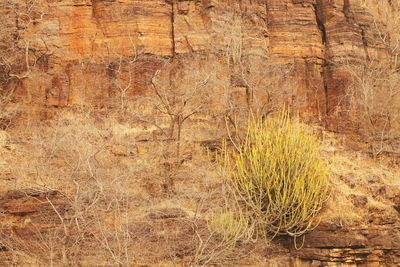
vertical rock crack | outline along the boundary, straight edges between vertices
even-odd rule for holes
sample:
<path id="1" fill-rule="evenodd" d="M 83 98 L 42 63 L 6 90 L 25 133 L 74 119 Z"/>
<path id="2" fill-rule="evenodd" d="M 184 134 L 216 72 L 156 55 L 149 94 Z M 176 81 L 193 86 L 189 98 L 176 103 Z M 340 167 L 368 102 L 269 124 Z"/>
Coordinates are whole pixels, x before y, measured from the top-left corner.
<path id="1" fill-rule="evenodd" d="M 175 57 L 176 53 L 175 38 L 175 4 L 174 0 L 165 0 L 167 3 L 171 5 L 171 33 L 172 51 L 172 57 Z"/>
<path id="2" fill-rule="evenodd" d="M 322 11 L 321 8 L 322 4 L 320 0 L 318 0 L 316 4 L 313 4 L 315 14 L 315 18 L 319 31 L 320 29 L 321 37 L 321 42 L 324 48 L 324 55 L 322 68 L 323 70 L 321 73 L 321 78 L 322 78 L 325 96 L 325 106 L 326 116 L 328 113 L 328 87 L 326 79 L 327 71 L 328 71 L 327 60 L 327 38 L 326 29 L 324 24 L 323 19 L 321 16 Z"/>

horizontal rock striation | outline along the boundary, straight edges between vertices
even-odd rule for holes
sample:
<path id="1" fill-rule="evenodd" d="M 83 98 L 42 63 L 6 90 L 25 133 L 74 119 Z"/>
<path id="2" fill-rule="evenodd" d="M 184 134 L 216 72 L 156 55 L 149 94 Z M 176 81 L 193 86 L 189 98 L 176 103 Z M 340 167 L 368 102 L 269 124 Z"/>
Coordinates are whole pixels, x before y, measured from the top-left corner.
<path id="1" fill-rule="evenodd" d="M 0 6 L 0 13 L 6 29 L 0 33 L 3 47 L 13 47 L 13 55 L 6 53 L 7 61 L 0 70 L 3 88 L 18 87 L 18 96 L 26 102 L 37 104 L 42 107 L 53 107 L 86 104 L 105 105 L 121 92 L 115 84 L 115 79 L 130 80 L 129 87 L 124 93 L 132 97 L 149 92 L 149 82 L 156 70 L 162 68 L 161 60 L 185 54 L 190 59 L 192 53 L 209 53 L 217 55 L 213 58 L 221 64 L 221 73 L 228 76 L 236 72 L 231 63 L 236 59 L 253 61 L 252 56 L 271 65 L 292 65 L 295 70 L 293 76 L 299 85 L 291 89 L 301 107 L 315 114 L 324 115 L 333 111 L 339 102 L 346 84 L 346 78 L 336 64 L 346 59 L 363 60 L 376 49 L 372 41 L 374 37 L 374 18 L 357 0 L 246 0 L 241 1 L 227 0 L 147 0 L 143 1 L 131 0 L 115 1 L 83 0 L 51 1 L 37 0 L 27 3 L 16 0 L 6 0 Z M 116 68 L 122 74 L 116 78 L 115 73 Z"/>

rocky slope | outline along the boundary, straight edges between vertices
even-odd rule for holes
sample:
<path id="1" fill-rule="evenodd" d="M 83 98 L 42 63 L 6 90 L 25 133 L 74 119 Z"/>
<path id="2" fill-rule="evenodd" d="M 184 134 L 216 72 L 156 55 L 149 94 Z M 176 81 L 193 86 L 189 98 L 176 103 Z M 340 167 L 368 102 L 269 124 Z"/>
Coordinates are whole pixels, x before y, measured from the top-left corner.
<path id="1" fill-rule="evenodd" d="M 291 266 L 302 267 L 335 266 L 397 266 L 400 262 L 400 187 L 380 184 L 374 184 L 386 192 L 377 196 L 381 199 L 388 199 L 394 208 L 388 206 L 383 209 L 357 210 L 369 221 L 361 225 L 357 224 L 351 226 L 330 220 L 325 218 L 326 212 L 324 212 L 323 220 L 317 229 L 306 235 L 306 239 L 303 248 L 299 250 L 295 249 L 292 238 L 286 237 L 278 238 L 272 247 L 252 252 L 253 257 L 245 256 L 239 261 L 233 261 L 236 266 Z M 79 244 L 80 250 L 75 252 L 76 262 L 84 263 L 85 267 L 101 264 L 103 255 L 95 244 L 97 240 L 90 241 L 90 235 L 83 240 L 77 239 L 76 233 L 70 232 L 65 240 L 55 235 L 63 236 L 63 228 L 59 218 L 64 217 L 64 227 L 70 223 L 70 203 L 61 193 L 53 191 L 24 190 L 10 191 L 0 196 L 0 212 L 4 218 L 1 224 L 0 264 L 9 265 L 16 264 L 20 266 L 42 266 L 38 263 L 27 262 L 27 259 L 37 257 L 46 258 L 48 244 L 53 234 L 59 246 L 64 245 L 72 248 L 76 238 L 80 243 L 93 242 L 91 246 Z M 149 211 L 132 220 L 127 231 L 131 241 L 136 250 L 136 255 L 141 253 L 145 260 L 135 262 L 133 266 L 176 266 L 169 261 L 174 257 L 184 260 L 177 266 L 188 266 L 187 257 L 196 251 L 198 244 L 194 238 L 195 232 L 192 223 L 195 219 L 180 208 L 164 208 Z M 368 202 L 368 196 L 353 196 L 355 207 L 365 206 Z M 206 231 L 204 220 L 196 222 L 197 232 Z M 23 251 L 31 256 L 22 261 L 17 257 Z M 257 245 L 251 244 L 248 251 Z M 258 261 L 254 261 L 254 255 L 258 256 Z M 9 248 L 15 246 L 15 253 Z M 55 252 L 58 247 L 53 244 Z M 141 262 L 151 265 L 140 265 Z M 28 246 L 22 244 L 27 242 Z M 347 215 L 343 217 L 344 221 Z"/>
<path id="2" fill-rule="evenodd" d="M 12 101 L 20 102 L 28 115 L 33 105 L 42 116 L 47 110 L 64 107 L 123 105 L 123 101 L 153 94 L 151 79 L 173 59 L 184 69 L 188 65 L 201 66 L 202 70 L 191 74 L 194 78 L 202 76 L 210 66 L 213 90 L 217 93 L 228 88 L 232 90 L 233 104 L 249 104 L 255 96 L 270 102 L 291 103 L 313 115 L 323 116 L 332 113 L 342 99 L 348 78 L 339 65 L 344 61 L 359 62 L 382 52 L 376 41 L 375 28 L 380 16 L 369 13 L 362 0 L 75 0 L 34 0 L 30 1 L 6 0 L 0 3 L 0 23 L 5 26 L 0 31 L 0 88 L 12 96 Z M 18 128 L 8 137 L 11 144 L 1 144 L 1 184 L 5 185 L 0 195 L 0 231 L 0 264 L 23 264 L 34 266 L 39 263 L 17 261 L 35 256 L 45 259 L 63 258 L 63 246 L 68 247 L 69 259 L 85 263 L 86 257 L 92 262 L 104 260 L 93 255 L 81 255 L 80 250 L 91 253 L 100 247 L 115 258 L 116 252 L 104 240 L 112 240 L 120 231 L 134 241 L 132 251 L 146 251 L 136 257 L 150 260 L 146 265 L 173 258 L 184 262 L 196 249 L 193 225 L 194 203 L 186 204 L 184 211 L 179 208 L 151 210 L 153 199 L 163 194 L 162 183 L 164 168 L 172 154 L 165 154 L 156 159 L 151 153 L 172 145 L 163 139 L 157 127 L 145 127 L 121 114 L 111 115 L 120 120 L 109 122 L 106 115 L 88 108 L 93 124 L 77 120 L 77 114 L 71 115 L 68 120 L 49 126 L 56 133 L 36 129 L 43 151 L 33 145 L 33 122 L 26 123 L 19 138 Z M 346 168 L 356 172 L 355 177 L 343 173 L 339 165 L 334 174 L 335 191 L 324 214 L 321 226 L 308 235 L 304 248 L 298 251 L 294 249 L 292 240 L 282 238 L 271 248 L 258 251 L 262 263 L 244 260 L 243 266 L 396 266 L 400 261 L 400 192 L 397 171 L 382 175 L 383 179 L 366 178 L 358 171 L 370 168 L 357 163 Z M 129 225 L 122 230 L 106 199 L 98 200 L 99 196 L 105 197 L 102 186 L 91 195 L 83 191 L 81 207 L 100 205 L 102 220 L 90 213 L 87 232 L 81 233 L 77 221 L 83 213 L 73 205 L 78 200 L 64 196 L 67 192 L 25 189 L 40 184 L 42 178 L 52 182 L 43 185 L 75 191 L 74 177 L 82 164 L 80 160 L 83 154 L 90 170 L 82 171 L 82 179 L 88 183 L 77 189 L 98 185 L 86 177 L 104 176 L 104 180 L 111 179 L 108 189 L 119 198 L 113 177 L 127 177 L 129 188 L 134 192 L 127 202 L 134 211 Z M 176 182 L 176 201 L 191 201 L 219 184 L 214 181 L 210 184 L 203 166 L 186 166 L 185 172 Z M 190 154 L 187 165 L 196 164 L 196 160 L 191 161 L 193 147 L 212 138 L 220 140 L 200 119 L 192 121 L 184 138 Z M 255 88 L 263 88 L 272 84 L 276 92 L 257 95 Z M 170 86 L 187 82 L 177 72 L 170 71 L 170 76 L 177 79 Z M 99 138 L 80 144 L 78 153 L 74 150 L 80 141 L 101 133 Z M 149 154 L 152 172 L 148 171 L 143 154 Z M 64 225 L 68 225 L 79 235 L 70 237 Z M 91 160 L 95 160 L 98 173 L 91 175 Z M 76 131 L 78 137 L 67 142 L 63 139 Z M 351 152 L 351 161 L 358 159 L 362 153 Z M 197 224 L 205 233 L 207 229 L 203 220 Z M 338 129 L 340 121 L 326 121 Z M 94 198 L 93 205 L 88 205 L 87 196 Z M 52 245 L 59 250 L 50 256 Z M 95 128 L 99 125 L 104 128 L 104 133 Z M 163 200 L 168 208 L 172 206 L 167 200 Z M 285 88 L 285 80 L 293 81 Z M 284 69 L 289 74 L 280 76 Z M 88 149 L 93 144 L 100 146 Z M 134 260 L 140 267 L 140 260 Z"/>
<path id="3" fill-rule="evenodd" d="M 272 241 L 260 238 L 258 242 L 238 243 L 232 254 L 224 255 L 224 247 L 216 240 L 208 239 L 208 229 L 205 220 L 222 202 L 221 181 L 215 171 L 215 167 L 204 154 L 204 146 L 190 139 L 190 150 L 181 148 L 189 154 L 180 169 L 167 172 L 170 167 L 164 157 L 174 157 L 164 152 L 168 144 L 158 140 L 138 140 L 131 128 L 105 117 L 99 117 L 80 119 L 75 110 L 57 122 L 46 122 L 40 127 L 30 127 L 29 131 L 37 131 L 38 135 L 24 132 L 3 138 L 0 148 L 1 161 L 0 166 L 0 266 L 96 266 L 100 265 L 111 266 L 123 262 L 122 266 L 181 266 L 200 265 L 208 260 L 214 260 L 222 266 L 306 266 L 397 266 L 400 262 L 400 181 L 399 158 L 375 161 L 362 152 L 349 149 L 343 136 L 323 132 L 322 156 L 328 161 L 333 161 L 331 178 L 332 192 L 321 213 L 321 222 L 318 227 L 306 235 L 303 248 L 296 251 L 292 237 L 281 236 Z M 172 176 L 173 185 L 170 192 L 165 192 L 166 175 Z M 212 143 L 206 143 L 207 147 L 212 148 Z M 200 131 L 193 125 L 193 131 Z"/>

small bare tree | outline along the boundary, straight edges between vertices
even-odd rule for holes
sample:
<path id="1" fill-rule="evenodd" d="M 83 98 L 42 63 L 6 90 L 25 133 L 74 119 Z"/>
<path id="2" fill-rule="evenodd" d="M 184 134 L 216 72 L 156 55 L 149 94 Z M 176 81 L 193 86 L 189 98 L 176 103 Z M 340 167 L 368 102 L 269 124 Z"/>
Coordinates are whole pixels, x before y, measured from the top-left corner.
<path id="1" fill-rule="evenodd" d="M 340 64 L 350 76 L 350 81 L 347 89 L 345 105 L 347 105 L 350 119 L 354 122 L 359 132 L 368 143 L 373 157 L 376 157 L 383 152 L 400 151 L 400 57 L 400 0 L 393 0 L 391 1 L 379 1 L 372 3 L 365 3 L 365 8 L 373 15 L 372 38 L 366 45 L 373 47 L 375 51 L 366 50 L 365 59 L 361 62 L 357 62 L 349 60 L 344 60 Z"/>
<path id="2" fill-rule="evenodd" d="M 116 88 L 119 100 L 119 106 L 121 110 L 126 110 L 128 105 L 128 101 L 127 94 L 129 90 L 133 88 L 134 82 L 134 65 L 137 59 L 137 52 L 136 47 L 133 41 L 130 33 L 128 31 L 128 37 L 130 44 L 130 49 L 129 54 L 132 56 L 124 56 L 117 52 L 116 49 L 113 49 L 107 46 L 108 53 L 107 58 L 104 58 L 103 61 L 107 69 L 109 75 L 111 79 L 110 86 Z"/>
<path id="3" fill-rule="evenodd" d="M 47 14 L 44 8 L 42 0 L 37 0 L 27 1 L 22 4 L 16 0 L 7 0 L 2 2 L 0 9 L 7 14 L 2 15 L 0 21 L 2 25 L 6 25 L 0 31 L 0 68 L 2 75 L 2 81 L 3 85 L 13 79 L 22 80 L 31 76 L 32 69 L 43 57 L 51 55 L 50 50 L 46 44 L 46 40 L 42 37 L 36 40 L 30 40 L 26 38 L 25 34 L 33 30 L 33 26 L 41 22 Z"/>
<path id="4" fill-rule="evenodd" d="M 228 85 L 225 85 L 225 97 L 226 103 L 225 110 L 225 114 L 233 124 L 234 117 L 241 119 L 246 123 L 249 110 L 261 114 L 268 114 L 276 110 L 284 104 L 291 106 L 297 106 L 295 95 L 297 94 L 297 88 L 294 75 L 294 64 L 274 64 L 271 59 L 268 51 L 269 41 L 269 31 L 266 19 L 259 15 L 256 20 L 251 14 L 240 8 L 241 3 L 234 3 L 228 5 L 225 12 L 231 23 L 220 29 L 217 35 L 223 35 L 225 46 L 221 52 L 225 56 L 226 67 L 229 77 Z M 218 47 L 210 48 L 216 50 Z M 258 43 L 258 47 L 253 45 Z"/>
<path id="5" fill-rule="evenodd" d="M 4 129 L 8 127 L 17 113 L 18 107 L 15 103 L 15 92 L 17 88 L 21 86 L 21 82 L 26 79 L 31 77 L 33 69 L 42 61 L 49 57 L 52 53 L 47 45 L 45 37 L 41 37 L 34 40 L 31 40 L 26 36 L 34 30 L 34 26 L 42 22 L 47 14 L 42 0 L 34 0 L 22 2 L 15 0 L 5 0 L 0 2 L 0 23 L 2 26 L 0 30 L 0 123 L 0 127 Z M 27 92 L 29 98 L 31 92 Z"/>
<path id="6" fill-rule="evenodd" d="M 157 71 L 151 81 L 152 88 L 155 95 L 155 100 L 154 109 L 160 114 L 167 116 L 169 121 L 168 137 L 176 142 L 176 147 L 175 154 L 176 160 L 175 164 L 178 166 L 181 160 L 181 143 L 183 126 L 185 122 L 193 116 L 207 110 L 207 107 L 210 107 L 212 94 L 211 89 L 213 70 L 209 64 L 196 65 L 184 58 L 175 58 L 171 62 L 166 64 L 163 69 Z"/>

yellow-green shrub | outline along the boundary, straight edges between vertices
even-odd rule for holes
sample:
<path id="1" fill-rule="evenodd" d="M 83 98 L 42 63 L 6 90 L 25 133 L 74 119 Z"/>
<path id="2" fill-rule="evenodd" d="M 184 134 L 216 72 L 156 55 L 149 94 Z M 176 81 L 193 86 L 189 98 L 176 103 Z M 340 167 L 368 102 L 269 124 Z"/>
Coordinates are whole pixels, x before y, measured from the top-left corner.
<path id="1" fill-rule="evenodd" d="M 210 218 L 207 220 L 207 224 L 209 231 L 217 236 L 220 242 L 224 244 L 224 246 L 229 247 L 234 247 L 237 241 L 244 238 L 248 239 L 247 235 L 249 231 L 248 228 L 248 219 L 241 215 L 229 210 L 220 210 L 220 212 L 212 214 Z"/>
<path id="2" fill-rule="evenodd" d="M 226 140 L 223 140 L 222 150 L 217 155 L 217 160 L 226 183 L 231 189 L 236 202 L 240 209 L 240 214 L 249 218 L 249 222 L 254 226 L 257 232 L 274 238 L 278 234 L 287 234 L 296 238 L 310 230 L 320 222 L 315 219 L 318 212 L 327 198 L 329 179 L 326 165 L 319 155 L 319 141 L 308 132 L 306 126 L 298 121 L 291 121 L 287 111 L 283 111 L 277 116 L 264 119 L 254 115 L 250 116 L 246 140 L 228 147 Z"/>

